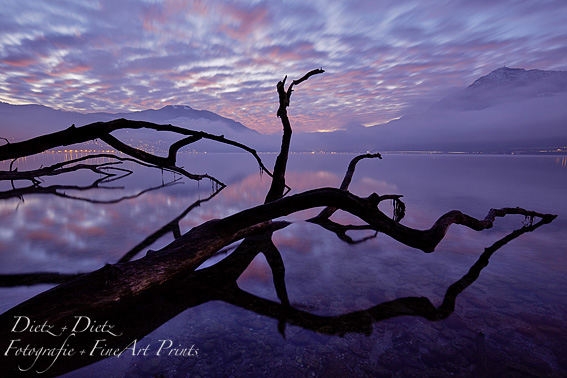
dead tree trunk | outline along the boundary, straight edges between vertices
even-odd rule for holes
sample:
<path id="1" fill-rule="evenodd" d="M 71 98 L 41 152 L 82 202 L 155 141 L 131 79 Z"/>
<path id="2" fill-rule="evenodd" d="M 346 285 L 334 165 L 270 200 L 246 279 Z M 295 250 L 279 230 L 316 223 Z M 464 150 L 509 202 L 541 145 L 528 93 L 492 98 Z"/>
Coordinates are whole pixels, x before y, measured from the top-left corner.
<path id="1" fill-rule="evenodd" d="M 476 219 L 458 211 L 451 211 L 442 216 L 427 230 L 412 229 L 389 217 L 377 208 L 384 199 L 392 199 L 391 195 L 381 196 L 375 193 L 365 198 L 353 195 L 344 188 L 320 188 L 284 197 L 285 183 L 285 172 L 291 135 L 291 128 L 286 109 L 289 104 L 293 86 L 324 70 L 314 70 L 292 83 L 286 92 L 284 88 L 285 79 L 277 85 L 280 102 L 278 114 L 282 121 L 284 132 L 280 154 L 276 160 L 272 183 L 264 204 L 242 211 L 222 219 L 214 219 L 195 227 L 165 247 L 138 260 L 108 265 L 96 271 L 60 285 L 33 298 L 0 315 L 0 350 L 7 350 L 14 339 L 12 331 L 22 313 L 38 324 L 45 322 L 60 327 L 71 324 L 77 315 L 102 314 L 114 313 L 125 304 L 141 303 L 177 283 L 183 282 L 204 262 L 218 251 L 236 241 L 246 238 L 247 248 L 250 253 L 240 266 L 246 266 L 249 257 L 260 251 L 254 249 L 252 236 L 257 235 L 262 243 L 261 248 L 271 259 L 271 266 L 279 266 L 279 253 L 269 238 L 276 228 L 286 224 L 274 224 L 271 220 L 307 209 L 321 207 L 346 211 L 357 217 L 369 228 L 384 233 L 406 245 L 431 253 L 452 224 L 460 224 L 477 231 L 492 227 L 495 218 L 511 214 L 520 214 L 532 219 L 536 217 L 542 218 L 538 225 L 551 222 L 556 215 L 538 213 L 518 208 L 491 209 L 484 219 Z M 105 137 L 113 130 L 126 127 L 141 127 L 178 132 L 191 138 L 204 135 L 167 125 L 158 125 L 122 120 L 94 124 L 41 137 L 19 144 L 21 151 L 14 143 L 0 147 L 0 158 L 11 158 L 45 150 L 49 146 L 76 143 L 98 137 Z M 282 324 L 293 317 L 285 289 L 278 290 L 278 295 L 285 309 Z M 249 300 L 236 289 L 227 293 L 234 300 L 226 300 L 237 305 Z M 140 153 L 136 158 L 159 165 L 167 163 Z M 281 288 L 283 281 L 283 266 L 274 278 Z M 405 314 L 409 311 L 418 312 L 415 308 L 401 310 L 394 306 L 393 314 Z M 194 290 L 195 298 L 189 298 L 197 303 L 204 300 Z M 427 312 L 433 309 L 422 300 L 417 305 L 425 305 Z M 223 137 L 208 138 L 228 143 Z M 187 139 L 175 146 L 176 148 L 194 139 Z M 207 282 L 214 286 L 215 277 Z M 213 268 L 199 274 L 212 273 Z M 300 313 L 298 322 L 304 321 Z M 127 149 L 133 155 L 138 153 Z"/>
<path id="2" fill-rule="evenodd" d="M 259 251 L 268 251 L 276 246 L 268 246 L 263 233 L 258 237 L 248 237 L 246 253 L 234 253 L 213 266 L 168 281 L 159 286 L 135 296 L 119 298 L 106 306 L 87 306 L 75 307 L 81 317 L 82 327 L 88 321 L 99 321 L 112 326 L 112 334 L 100 334 L 88 332 L 74 333 L 71 329 L 57 337 L 42 333 L 17 334 L 8 330 L 15 328 L 15 319 L 23 314 L 36 324 L 49 324 L 57 334 L 65 326 L 71 327 L 78 322 L 77 316 L 58 317 L 59 310 L 65 310 L 69 299 L 53 294 L 50 302 L 38 302 L 35 298 L 0 316 L 0 346 L 3 350 L 28 344 L 56 349 L 60 346 L 63 337 L 74 334 L 66 349 L 73 347 L 78 351 L 86 349 L 86 355 L 74 354 L 52 365 L 53 356 L 43 355 L 33 364 L 34 358 L 22 356 L 9 358 L 3 365 L 4 371 L 14 376 L 37 376 L 37 372 L 43 372 L 41 376 L 50 377 L 65 373 L 107 357 L 94 347 L 97 339 L 104 338 L 104 348 L 114 351 L 112 355 L 133 353 L 132 342 L 141 340 L 144 336 L 184 310 L 212 300 L 219 300 L 278 320 L 280 332 L 287 323 L 320 333 L 343 336 L 347 333 L 358 333 L 371 334 L 373 323 L 399 316 L 417 316 L 434 321 L 444 319 L 453 312 L 457 296 L 477 279 L 481 272 L 488 264 L 489 258 L 501 247 L 524 233 L 532 231 L 550 221 L 543 219 L 535 224 L 516 230 L 487 248 L 465 276 L 450 286 L 441 305 L 436 307 L 425 297 L 406 297 L 383 303 L 359 311 L 333 316 L 316 315 L 293 307 L 288 300 L 282 273 L 284 268 L 277 252 L 274 259 L 267 259 L 273 272 L 275 286 L 281 304 L 252 295 L 238 288 L 236 281 Z M 286 226 L 286 223 L 273 223 L 262 230 L 269 233 Z M 82 303 L 90 299 L 85 296 Z M 13 349 L 9 349 L 10 354 L 15 353 Z"/>
<path id="3" fill-rule="evenodd" d="M 277 89 L 279 100 L 279 107 L 276 115 L 281 119 L 283 129 L 282 142 L 279 155 L 276 159 L 272 183 L 265 200 L 266 203 L 273 201 L 282 197 L 285 189 L 285 175 L 292 133 L 292 128 L 287 113 L 287 108 L 290 104 L 290 100 L 294 85 L 298 85 L 312 76 L 325 72 L 321 69 L 317 69 L 309 72 L 299 79 L 292 81 L 286 92 L 285 85 L 287 76 L 277 84 Z"/>

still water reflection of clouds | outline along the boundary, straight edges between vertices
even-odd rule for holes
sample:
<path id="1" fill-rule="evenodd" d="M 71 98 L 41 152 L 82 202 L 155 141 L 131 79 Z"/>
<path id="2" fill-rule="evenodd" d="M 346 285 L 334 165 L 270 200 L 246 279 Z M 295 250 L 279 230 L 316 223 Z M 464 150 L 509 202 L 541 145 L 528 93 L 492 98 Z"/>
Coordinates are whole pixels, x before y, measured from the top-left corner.
<path id="1" fill-rule="evenodd" d="M 413 364 L 445 364 L 444 360 L 427 360 L 440 347 L 451 348 L 466 356 L 480 330 L 486 335 L 488 351 L 505 361 L 532 360 L 536 366 L 559 368 L 563 347 L 556 340 L 565 339 L 564 288 L 567 284 L 564 247 L 567 206 L 564 200 L 565 178 L 555 174 L 564 167 L 565 158 L 550 157 L 388 156 L 379 161 L 366 161 L 358 167 L 351 188 L 357 195 L 382 194 L 403 194 L 408 208 L 404 224 L 426 229 L 442 214 L 453 209 L 460 209 L 476 217 L 483 218 L 491 207 L 518 206 L 560 215 L 555 221 L 506 245 L 495 254 L 476 282 L 459 297 L 455 314 L 444 324 L 401 318 L 375 324 L 372 338 L 348 335 L 344 338 L 332 338 L 289 326 L 286 341 L 277 332 L 277 321 L 215 301 L 189 309 L 147 338 L 155 342 L 160 335 L 187 334 L 188 339 L 199 343 L 208 356 L 194 362 L 200 372 L 207 373 L 233 366 L 230 357 L 234 345 L 247 352 L 242 366 L 255 362 L 254 355 L 262 356 L 267 346 L 279 353 L 281 361 L 295 361 L 298 355 L 306 359 L 311 351 L 319 357 L 333 352 L 369 364 L 384 360 L 384 355 L 398 340 L 418 342 L 423 359 L 417 358 L 410 344 L 397 344 L 396 355 L 415 360 Z M 401 244 L 382 234 L 357 246 L 345 245 L 333 234 L 316 225 L 299 221 L 319 213 L 314 211 L 293 216 L 294 224 L 275 233 L 273 239 L 285 263 L 287 288 L 293 307 L 324 315 L 336 315 L 368 308 L 387 301 L 409 296 L 426 296 L 436 305 L 442 302 L 447 287 L 465 274 L 486 247 L 522 224 L 521 217 L 507 217 L 496 221 L 494 228 L 480 233 L 454 225 L 434 254 L 424 254 Z M 184 182 L 111 205 L 104 205 L 47 196 L 26 196 L 24 202 L 14 199 L 0 203 L 0 267 L 5 273 L 43 271 L 76 272 L 97 269 L 107 262 L 114 263 L 133 246 L 174 218 L 196 200 L 211 195 L 209 183 Z M 229 185 L 218 196 L 191 211 L 181 222 L 181 232 L 210 219 L 223 217 L 263 202 L 270 178 L 259 175 L 253 161 L 242 155 L 208 154 L 205 161 L 203 156 L 184 156 L 186 165 L 215 174 Z M 291 155 L 287 181 L 294 193 L 316 187 L 339 185 L 351 156 L 305 156 Z M 238 280 L 239 287 L 260 297 L 277 301 L 271 270 L 264 256 L 258 255 Z M 99 198 L 111 198 L 161 184 L 161 173 L 127 177 L 119 183 L 126 189 L 94 193 Z M 5 309 L 47 288 L 43 286 L 2 290 L 2 308 Z M 150 248 L 157 249 L 174 239 L 170 233 Z M 357 221 L 339 212 L 332 217 L 339 221 Z M 391 214 L 391 205 L 387 202 L 381 207 L 386 214 Z M 358 348 L 362 345 L 373 353 L 361 354 Z M 115 372 L 117 362 L 104 361 Z M 230 338 L 231 344 L 224 349 L 225 340 Z M 92 377 L 101 371 L 95 365 Z M 466 363 L 477 363 L 471 356 Z"/>

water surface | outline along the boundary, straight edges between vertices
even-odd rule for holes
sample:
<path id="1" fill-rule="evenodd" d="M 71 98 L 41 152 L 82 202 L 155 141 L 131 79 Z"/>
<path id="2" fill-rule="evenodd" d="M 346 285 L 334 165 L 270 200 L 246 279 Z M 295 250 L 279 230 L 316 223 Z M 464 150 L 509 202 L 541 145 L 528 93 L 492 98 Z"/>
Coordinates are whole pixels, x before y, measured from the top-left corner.
<path id="1" fill-rule="evenodd" d="M 237 280 L 238 287 L 260 299 L 231 304 L 218 299 L 190 306 L 138 342 L 155 350 L 165 339 L 180 347 L 198 348 L 198 356 L 116 356 L 70 373 L 67 377 L 143 377 L 152 376 L 179 377 L 233 377 L 500 376 L 567 376 L 567 322 L 565 245 L 567 204 L 564 198 L 567 181 L 566 157 L 534 156 L 438 155 L 384 155 L 382 160 L 361 160 L 350 188 L 355 195 L 402 194 L 408 210 L 402 223 L 415 228 L 428 229 L 439 216 L 455 208 L 480 219 L 492 208 L 519 207 L 560 216 L 552 223 L 523 235 L 496 251 L 478 278 L 456 298 L 455 311 L 443 320 L 432 321 L 423 317 L 379 312 L 402 298 L 427 297 L 434 306 L 440 306 L 449 286 L 466 275 L 485 249 L 514 230 L 522 227 L 523 216 L 510 216 L 497 220 L 493 228 L 479 233 L 454 224 L 434 253 L 427 254 L 403 245 L 382 234 L 355 245 L 346 244 L 329 231 L 303 220 L 317 214 L 320 209 L 308 210 L 285 218 L 295 223 L 273 234 L 273 239 L 285 266 L 285 284 L 292 307 L 302 315 L 285 325 L 285 338 L 278 329 L 279 319 L 269 311 L 281 309 L 268 262 L 260 253 Z M 147 236 L 173 219 L 193 202 L 211 195 L 211 183 L 182 181 L 110 205 L 47 195 L 29 195 L 0 202 L 0 273 L 56 272 L 63 273 L 89 272 L 116 261 Z M 244 154 L 183 154 L 181 165 L 195 173 L 209 173 L 229 185 L 214 198 L 196 208 L 180 221 L 181 233 L 212 218 L 220 218 L 263 202 L 270 178 L 260 173 L 252 157 Z M 294 193 L 317 187 L 338 187 L 352 154 L 291 154 L 287 182 Z M 107 202 L 173 181 L 177 176 L 125 163 L 135 173 L 111 184 L 123 189 L 99 189 L 83 192 L 68 190 L 67 194 Z M 52 286 L 40 285 L 0 289 L 0 308 L 2 312 Z M 46 180 L 46 184 L 89 185 L 98 175 L 80 173 Z M 46 154 L 16 162 L 20 170 L 51 164 L 62 158 L 61 154 Z M 174 240 L 171 232 L 148 248 L 157 249 Z M 345 223 L 357 221 L 352 217 L 338 212 L 332 219 Z M 348 233 L 354 240 L 374 235 L 368 230 Z M 276 155 L 263 155 L 266 165 L 272 166 Z M 357 315 L 375 308 L 374 319 Z M 225 253 L 204 264 L 205 268 L 226 257 Z M 384 203 L 380 209 L 391 215 L 391 203 Z M 311 314 L 325 320 L 321 323 L 301 314 Z M 369 321 L 370 330 L 363 327 Z"/>

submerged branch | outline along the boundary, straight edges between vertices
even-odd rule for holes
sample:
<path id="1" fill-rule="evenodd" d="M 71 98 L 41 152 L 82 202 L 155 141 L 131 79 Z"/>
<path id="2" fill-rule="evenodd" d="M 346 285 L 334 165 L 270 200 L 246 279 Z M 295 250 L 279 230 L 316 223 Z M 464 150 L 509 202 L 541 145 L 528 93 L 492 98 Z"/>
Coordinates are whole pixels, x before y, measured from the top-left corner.
<path id="1" fill-rule="evenodd" d="M 152 290 L 133 297 L 115 297 L 111 306 L 98 306 L 87 294 L 75 293 L 82 298 L 83 306 L 77 305 L 77 298 L 58 295 L 57 288 L 23 303 L 0 316 L 0 345 L 6 350 L 16 318 L 24 313 L 39 325 L 48 320 L 50 325 L 57 325 L 59 329 L 73 321 L 79 313 L 95 321 L 108 321 L 121 336 L 107 338 L 105 347 L 123 350 L 134 340 L 139 340 L 181 312 L 213 300 L 220 300 L 278 321 L 278 328 L 282 334 L 287 323 L 322 334 L 343 336 L 348 333 L 372 334 L 372 323 L 400 316 L 416 316 L 432 321 L 438 321 L 447 318 L 453 311 L 458 296 L 477 279 L 493 254 L 505 244 L 523 234 L 534 230 L 551 220 L 546 218 L 530 226 L 526 226 L 509 234 L 486 249 L 467 274 L 448 288 L 441 305 L 437 307 L 426 297 L 403 297 L 364 309 L 337 315 L 323 316 L 296 308 L 289 300 L 283 277 L 285 268 L 278 254 L 272 254 L 275 247 L 263 234 L 246 239 L 248 244 L 241 254 L 234 253 L 225 259 L 212 266 L 164 283 Z M 266 256 L 273 272 L 274 282 L 281 304 L 240 290 L 236 282 L 257 253 L 262 250 L 269 251 Z M 46 377 L 60 375 L 104 358 L 103 354 L 66 356 L 65 363 L 57 363 L 45 373 Z M 18 335 L 23 344 L 41 345 L 45 347 L 58 347 L 60 340 L 42 333 L 27 333 Z M 100 335 L 84 331 L 73 339 L 73 347 L 91 347 Z M 10 373 L 16 372 L 20 364 L 35 357 L 15 356 L 5 361 L 4 369 Z M 39 359 L 42 366 L 51 362 L 54 358 L 42 355 Z M 105 268 L 116 276 L 126 272 Z M 275 230 L 270 226 L 262 231 L 270 234 Z M 81 276 L 73 282 L 82 280 Z M 29 372 L 33 377 L 36 372 Z"/>

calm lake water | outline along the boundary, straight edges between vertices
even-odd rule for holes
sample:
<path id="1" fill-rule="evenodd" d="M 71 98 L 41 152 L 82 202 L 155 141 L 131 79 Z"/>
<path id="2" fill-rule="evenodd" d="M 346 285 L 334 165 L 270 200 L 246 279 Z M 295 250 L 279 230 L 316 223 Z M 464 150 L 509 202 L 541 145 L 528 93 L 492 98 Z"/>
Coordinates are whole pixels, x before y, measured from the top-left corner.
<path id="1" fill-rule="evenodd" d="M 354 245 L 346 244 L 334 234 L 304 220 L 317 214 L 321 209 L 303 211 L 285 219 L 294 223 L 272 235 L 285 267 L 285 284 L 292 310 L 285 312 L 274 286 L 272 270 L 264 254 L 258 254 L 236 281 L 240 290 L 226 296 L 212 294 L 194 303 L 189 297 L 198 289 L 187 287 L 170 305 L 182 303 L 169 320 L 136 342 L 148 347 L 146 355 L 129 353 L 107 359 L 68 373 L 64 377 L 443 377 L 456 376 L 567 377 L 567 244 L 567 156 L 385 155 L 381 159 L 361 160 L 349 190 L 356 195 L 402 194 L 407 208 L 403 225 L 426 230 L 443 214 L 454 209 L 482 219 L 491 208 L 516 207 L 559 215 L 557 219 L 504 245 L 491 256 L 490 261 L 455 299 L 455 310 L 444 319 L 428 320 L 428 311 L 412 306 L 426 298 L 435 306 L 441 306 L 450 286 L 466 275 L 487 247 L 523 225 L 524 216 L 509 216 L 497 219 L 493 228 L 480 233 L 454 224 L 433 254 L 427 254 L 403 245 L 383 234 Z M 117 261 L 129 250 L 176 217 L 197 200 L 211 195 L 211 183 L 184 181 L 136 195 L 179 177 L 126 162 L 122 167 L 135 170 L 134 174 L 108 184 L 117 188 L 82 191 L 63 189 L 67 195 L 105 202 L 132 196 L 117 203 L 95 203 L 45 194 L 28 195 L 0 202 L 0 274 L 43 272 L 73 273 L 88 272 Z M 181 233 L 208 220 L 223 217 L 263 202 L 270 180 L 260 173 L 252 156 L 241 154 L 183 154 L 181 165 L 191 172 L 211 174 L 229 185 L 216 196 L 188 213 L 179 222 Z M 294 193 L 318 187 L 339 186 L 352 154 L 292 154 L 286 181 Z M 1 313 L 54 285 L 41 285 L 0 288 Z M 45 180 L 44 185 L 89 185 L 101 175 L 82 172 Z M 49 165 L 66 157 L 61 154 L 45 154 L 16 162 L 20 170 Z M 171 231 L 148 248 L 159 249 L 173 240 Z M 345 223 L 357 223 L 354 218 L 338 212 L 332 219 Z M 369 231 L 349 231 L 353 240 L 375 235 Z M 204 264 L 209 267 L 231 254 L 231 249 Z M 155 354 L 162 344 L 178 352 Z M 262 155 L 267 166 L 272 167 L 275 155 Z M 379 205 L 386 214 L 393 213 L 390 202 Z M 180 355 L 192 347 L 196 354 Z M 136 258 L 146 255 L 147 247 Z"/>

